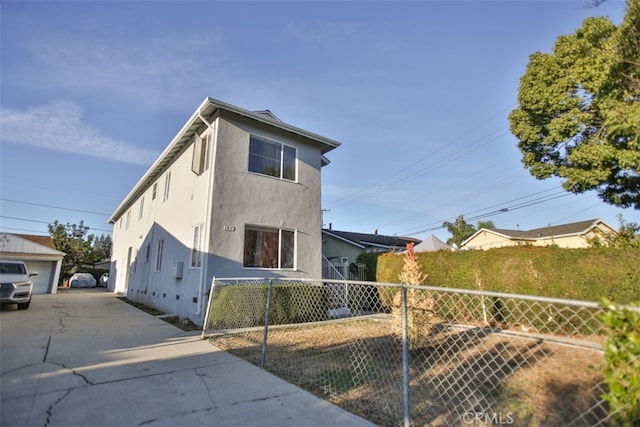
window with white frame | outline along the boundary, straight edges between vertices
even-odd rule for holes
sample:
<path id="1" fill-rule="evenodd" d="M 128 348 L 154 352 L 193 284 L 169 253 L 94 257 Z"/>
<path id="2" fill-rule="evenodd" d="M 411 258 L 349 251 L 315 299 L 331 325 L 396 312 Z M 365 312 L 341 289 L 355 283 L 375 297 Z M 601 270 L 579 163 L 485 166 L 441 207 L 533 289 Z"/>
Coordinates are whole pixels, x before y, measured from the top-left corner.
<path id="1" fill-rule="evenodd" d="M 251 135 L 250 139 L 249 156 L 249 171 L 286 180 L 296 181 L 296 159 L 297 155 L 296 148 Z"/>
<path id="2" fill-rule="evenodd" d="M 158 184 L 157 182 L 153 184 L 152 190 L 152 194 L 151 199 L 154 200 L 156 199 L 157 192 L 157 188 Z"/>
<path id="3" fill-rule="evenodd" d="M 164 240 L 160 239 L 157 244 L 157 249 L 156 260 L 155 271 L 157 272 L 161 270 L 162 264 L 163 252 Z"/>
<path id="4" fill-rule="evenodd" d="M 193 241 L 191 253 L 191 268 L 201 268 L 202 264 L 201 239 L 201 235 L 202 225 L 197 225 L 193 227 Z"/>
<path id="5" fill-rule="evenodd" d="M 204 139 L 197 134 L 194 134 L 193 152 L 192 163 L 192 170 L 196 175 L 200 175 L 206 170 L 207 166 L 206 160 L 207 156 L 208 137 L 205 135 Z"/>
<path id="6" fill-rule="evenodd" d="M 165 176 L 164 186 L 163 201 L 163 202 L 168 200 L 169 196 L 170 187 L 171 175 L 171 171 L 169 171 Z"/>
<path id="7" fill-rule="evenodd" d="M 125 223 L 125 230 L 128 230 L 130 225 L 130 224 L 131 210 L 127 211 Z"/>
<path id="8" fill-rule="evenodd" d="M 275 228 L 260 227 L 252 226 L 245 226 L 245 232 L 243 266 L 251 268 L 284 269 L 293 269 L 295 264 L 295 232 L 290 230 L 286 230 Z"/>
<path id="9" fill-rule="evenodd" d="M 145 200 L 144 195 L 140 200 L 139 213 L 138 220 L 142 219 L 144 210 L 144 204 Z"/>

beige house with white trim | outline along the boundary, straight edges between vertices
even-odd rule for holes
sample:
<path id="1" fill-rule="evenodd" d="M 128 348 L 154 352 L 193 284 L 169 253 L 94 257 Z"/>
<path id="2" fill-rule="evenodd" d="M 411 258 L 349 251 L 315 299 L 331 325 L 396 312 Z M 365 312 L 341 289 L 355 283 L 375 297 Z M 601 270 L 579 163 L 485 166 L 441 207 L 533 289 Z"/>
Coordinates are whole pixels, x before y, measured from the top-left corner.
<path id="1" fill-rule="evenodd" d="M 476 249 L 485 250 L 499 247 L 528 245 L 537 246 L 547 246 L 556 245 L 563 248 L 586 248 L 591 246 L 590 242 L 597 238 L 604 243 L 607 236 L 616 235 L 618 231 L 600 219 L 594 219 L 574 223 L 551 226 L 529 230 L 489 229 L 482 228 L 462 243 L 461 250 Z"/>

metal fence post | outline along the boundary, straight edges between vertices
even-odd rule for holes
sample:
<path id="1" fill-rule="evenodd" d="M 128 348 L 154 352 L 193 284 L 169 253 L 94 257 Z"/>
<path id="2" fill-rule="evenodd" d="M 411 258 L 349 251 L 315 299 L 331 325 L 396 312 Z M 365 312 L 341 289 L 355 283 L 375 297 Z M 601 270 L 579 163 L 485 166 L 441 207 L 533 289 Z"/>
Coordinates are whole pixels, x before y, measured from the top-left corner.
<path id="1" fill-rule="evenodd" d="M 410 414 L 409 391 L 409 369 L 408 346 L 407 319 L 407 309 L 406 288 L 403 284 L 401 288 L 401 304 L 402 326 L 402 362 L 403 384 L 403 403 L 404 425 L 406 427 L 410 427 Z"/>
<path id="2" fill-rule="evenodd" d="M 211 304 L 214 292 L 215 286 L 216 278 L 215 275 L 212 279 L 211 287 L 209 291 L 208 300 L 206 308 L 205 318 L 204 319 L 202 331 L 201 338 L 205 339 L 206 332 L 208 328 L 208 320 L 209 322 Z"/>
<path id="3" fill-rule="evenodd" d="M 261 367 L 264 367 L 266 362 L 266 352 L 268 335 L 268 331 L 270 311 L 271 300 L 272 294 L 272 285 L 273 279 L 270 278 L 268 284 L 266 307 L 264 326 L 263 339 L 261 353 Z"/>

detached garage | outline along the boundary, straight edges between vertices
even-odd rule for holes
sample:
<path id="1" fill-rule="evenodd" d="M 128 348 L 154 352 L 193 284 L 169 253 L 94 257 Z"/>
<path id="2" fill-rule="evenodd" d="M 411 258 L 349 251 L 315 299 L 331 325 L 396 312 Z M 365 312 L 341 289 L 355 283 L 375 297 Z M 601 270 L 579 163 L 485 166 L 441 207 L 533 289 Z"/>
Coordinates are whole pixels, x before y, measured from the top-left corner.
<path id="1" fill-rule="evenodd" d="M 21 260 L 25 262 L 29 273 L 38 273 L 32 279 L 34 285 L 33 294 L 56 293 L 63 259 L 65 253 L 56 250 L 52 239 L 48 236 L 2 233 L 0 233 L 0 258 L 5 259 Z"/>

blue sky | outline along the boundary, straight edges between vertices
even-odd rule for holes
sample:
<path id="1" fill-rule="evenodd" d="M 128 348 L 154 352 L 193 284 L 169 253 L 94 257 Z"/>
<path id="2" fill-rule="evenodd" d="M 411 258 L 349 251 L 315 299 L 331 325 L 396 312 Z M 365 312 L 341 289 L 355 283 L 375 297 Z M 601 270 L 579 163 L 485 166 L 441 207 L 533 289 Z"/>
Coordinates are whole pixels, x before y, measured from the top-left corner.
<path id="1" fill-rule="evenodd" d="M 640 221 L 638 211 L 607 206 L 593 193 L 574 195 L 563 192 L 557 180 L 537 181 L 523 168 L 515 138 L 510 134 L 507 116 L 517 105 L 517 88 L 533 51 L 551 52 L 558 35 L 573 33 L 587 16 L 606 16 L 619 25 L 624 14 L 624 0 L 609 0 L 595 9 L 588 1 L 501 1 L 329 2 L 101 1 L 1 1 L 0 231 L 46 234 L 48 222 L 85 223 L 97 234 L 109 233 L 108 217 L 202 101 L 208 96 L 251 110 L 270 110 L 284 121 L 343 143 L 328 155 L 332 163 L 322 170 L 324 222 L 339 230 L 425 237 L 432 232 L 445 241 L 450 235 L 441 225 L 461 214 L 475 225 L 478 219 L 493 221 L 499 228 L 528 229 L 601 217 L 615 227 L 619 213 L 628 221 Z"/>

